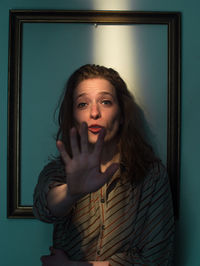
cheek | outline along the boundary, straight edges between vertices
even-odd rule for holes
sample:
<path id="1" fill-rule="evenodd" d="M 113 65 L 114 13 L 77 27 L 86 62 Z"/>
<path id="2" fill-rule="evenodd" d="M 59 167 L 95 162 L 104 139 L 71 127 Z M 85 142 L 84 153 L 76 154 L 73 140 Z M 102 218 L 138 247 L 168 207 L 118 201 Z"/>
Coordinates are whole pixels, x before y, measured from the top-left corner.
<path id="1" fill-rule="evenodd" d="M 115 126 L 116 127 L 118 127 L 120 123 L 120 114 L 118 110 L 116 110 L 113 115 L 113 112 L 109 114 L 107 114 L 107 118 L 109 118 L 107 121 L 108 124 L 111 128 Z"/>
<path id="2" fill-rule="evenodd" d="M 87 121 L 85 117 L 85 113 L 83 112 L 79 112 L 75 111 L 73 116 L 74 124 L 77 129 L 80 135 L 80 129 L 82 122 L 87 122 Z"/>
<path id="3" fill-rule="evenodd" d="M 77 123 L 81 123 L 81 121 L 82 121 L 84 116 L 83 113 L 84 112 L 80 112 L 76 110 L 74 112 L 73 118 L 74 116 L 74 121 Z"/>

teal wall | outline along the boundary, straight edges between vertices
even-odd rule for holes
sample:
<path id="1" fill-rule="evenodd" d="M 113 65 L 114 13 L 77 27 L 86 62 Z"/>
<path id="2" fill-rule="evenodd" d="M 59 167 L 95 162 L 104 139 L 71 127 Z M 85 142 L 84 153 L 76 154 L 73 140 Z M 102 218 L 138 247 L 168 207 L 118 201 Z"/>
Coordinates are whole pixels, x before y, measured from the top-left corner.
<path id="1" fill-rule="evenodd" d="M 148 129 L 146 131 L 159 157 L 166 163 L 167 145 L 167 50 L 168 46 L 167 35 L 167 25 L 98 25 L 98 27 L 94 27 L 93 23 L 86 24 L 82 23 L 24 23 L 23 30 L 23 54 L 22 58 L 21 119 L 21 168 L 20 172 L 21 192 L 21 199 L 22 205 L 32 205 L 33 200 L 32 195 L 38 175 L 42 168 L 47 162 L 50 155 L 57 153 L 54 136 L 57 130 L 56 124 L 53 118 L 53 114 L 65 82 L 73 70 L 84 64 L 89 62 L 112 67 L 118 71 L 123 77 L 138 102 L 142 108 L 146 119 L 148 122 Z"/>
<path id="2" fill-rule="evenodd" d="M 0 265 L 5 266 L 19 265 L 22 266 L 35 266 L 40 265 L 39 257 L 43 254 L 48 253 L 48 247 L 51 242 L 51 234 L 52 226 L 35 220 L 18 220 L 14 219 L 10 220 L 6 218 L 6 180 L 7 136 L 7 116 L 8 60 L 8 23 L 9 9 L 77 9 L 122 10 L 163 11 L 178 11 L 182 12 L 182 75 L 181 112 L 182 116 L 181 123 L 181 168 L 180 191 L 180 218 L 176 225 L 177 226 L 176 243 L 176 266 L 200 266 L 200 254 L 199 250 L 200 242 L 200 199 L 199 195 L 200 181 L 198 168 L 199 160 L 199 153 L 196 152 L 200 146 L 199 136 L 200 130 L 199 118 L 197 118 L 197 106 L 199 102 L 200 92 L 199 72 L 200 66 L 200 55 L 199 14 L 200 2 L 196 0 L 187 1 L 185 0 L 171 0 L 165 1 L 147 0 L 69 0 L 31 0 L 27 1 L 23 0 L 1 0 L 0 5 L 0 94 Z"/>

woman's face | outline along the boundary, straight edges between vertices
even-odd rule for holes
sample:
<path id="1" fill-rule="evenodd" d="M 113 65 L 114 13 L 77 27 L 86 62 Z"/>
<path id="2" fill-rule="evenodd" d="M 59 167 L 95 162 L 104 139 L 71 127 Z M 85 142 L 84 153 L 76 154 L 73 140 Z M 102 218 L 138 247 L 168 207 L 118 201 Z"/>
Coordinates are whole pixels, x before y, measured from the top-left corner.
<path id="1" fill-rule="evenodd" d="M 116 95 L 115 89 L 110 82 L 102 78 L 95 78 L 91 79 L 88 79 L 81 82 L 79 84 L 76 88 L 74 93 L 74 97 L 73 112 L 75 125 L 80 134 L 80 126 L 82 122 L 86 122 L 88 126 L 88 139 L 89 143 L 93 144 L 97 142 L 98 134 L 103 126 L 106 130 L 106 134 L 104 140 L 106 142 L 113 140 L 117 133 L 121 122 L 121 117 L 120 110 L 118 102 Z"/>

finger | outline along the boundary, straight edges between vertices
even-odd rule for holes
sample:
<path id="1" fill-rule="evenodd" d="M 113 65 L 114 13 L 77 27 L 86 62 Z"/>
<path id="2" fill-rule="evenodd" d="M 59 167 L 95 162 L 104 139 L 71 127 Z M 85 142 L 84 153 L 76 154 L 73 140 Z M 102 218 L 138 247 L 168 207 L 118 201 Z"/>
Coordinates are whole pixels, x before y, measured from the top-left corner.
<path id="1" fill-rule="evenodd" d="M 58 140 L 56 143 L 57 149 L 58 149 L 65 164 L 67 164 L 71 159 L 67 152 L 66 152 L 64 144 L 62 141 Z"/>
<path id="2" fill-rule="evenodd" d="M 72 153 L 73 157 L 74 157 L 78 156 L 80 152 L 79 153 L 79 149 L 77 141 L 77 131 L 75 127 L 73 127 L 70 132 L 70 137 L 71 145 Z"/>
<path id="3" fill-rule="evenodd" d="M 102 128 L 98 136 L 97 142 L 96 142 L 94 150 L 94 155 L 96 156 L 100 156 L 101 152 L 103 148 L 104 139 L 106 132 L 105 128 Z"/>
<path id="4" fill-rule="evenodd" d="M 100 175 L 99 182 L 99 188 L 102 187 L 105 183 L 109 181 L 116 172 L 119 169 L 120 165 L 119 163 L 114 163 L 108 167 L 105 172 Z"/>
<path id="5" fill-rule="evenodd" d="M 83 122 L 81 125 L 81 131 L 80 129 L 81 137 L 80 135 L 81 139 L 81 152 L 84 153 L 88 153 L 88 127 L 86 122 Z"/>

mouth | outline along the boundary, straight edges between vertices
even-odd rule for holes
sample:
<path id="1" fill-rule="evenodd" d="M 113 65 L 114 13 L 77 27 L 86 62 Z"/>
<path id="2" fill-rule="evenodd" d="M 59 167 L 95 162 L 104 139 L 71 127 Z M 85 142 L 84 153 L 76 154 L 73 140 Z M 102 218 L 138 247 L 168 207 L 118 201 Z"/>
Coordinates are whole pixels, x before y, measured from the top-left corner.
<path id="1" fill-rule="evenodd" d="M 98 134 L 102 129 L 102 126 L 97 125 L 93 125 L 89 127 L 88 130 L 94 134 Z"/>
<path id="2" fill-rule="evenodd" d="M 101 130 L 103 128 L 89 128 L 89 131 L 95 134 L 98 134 Z"/>

